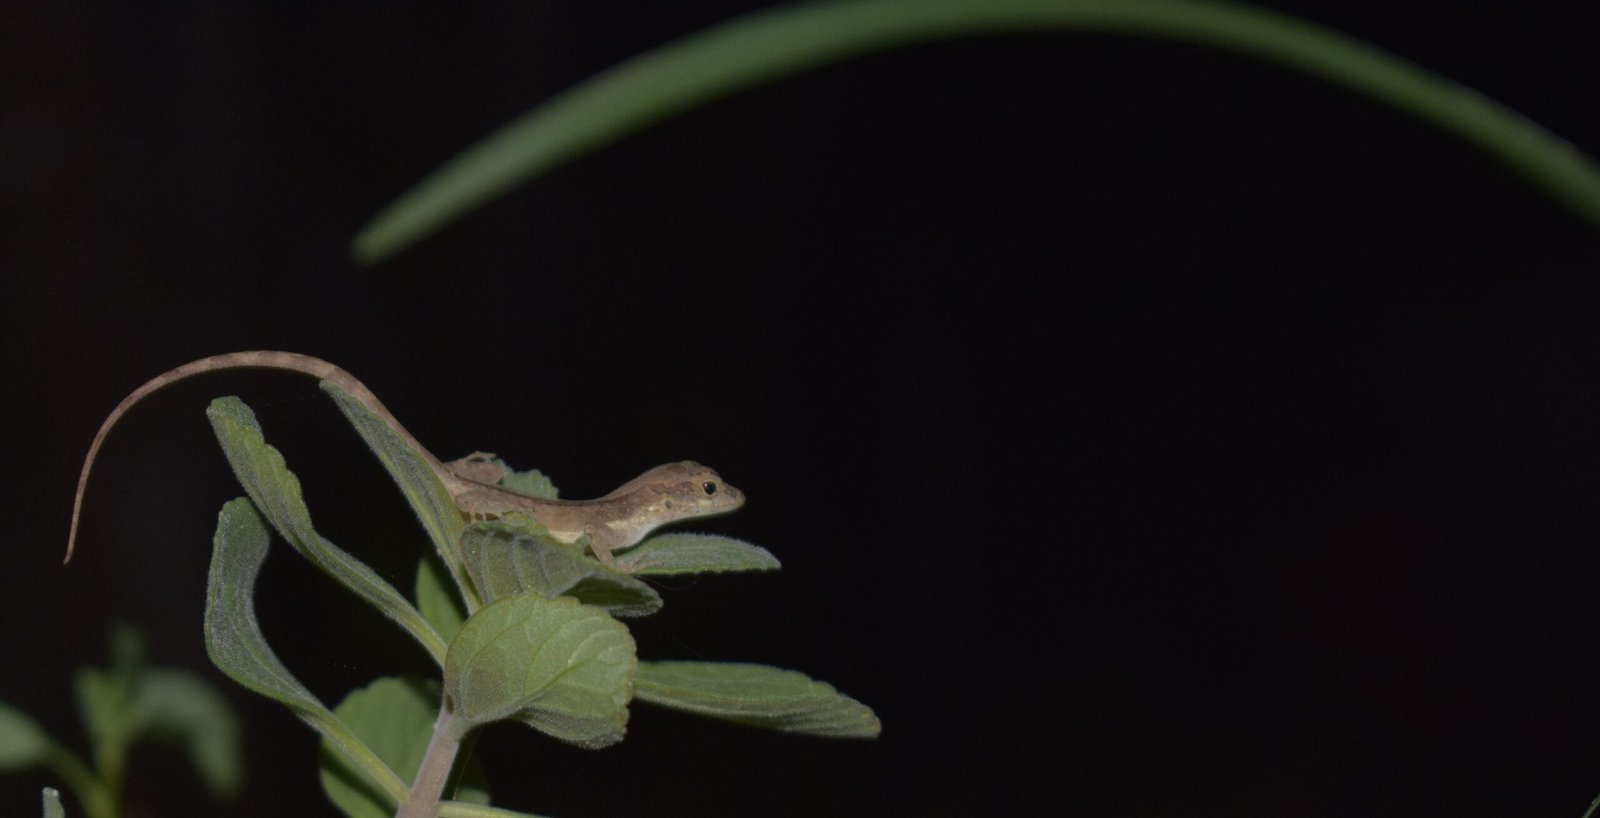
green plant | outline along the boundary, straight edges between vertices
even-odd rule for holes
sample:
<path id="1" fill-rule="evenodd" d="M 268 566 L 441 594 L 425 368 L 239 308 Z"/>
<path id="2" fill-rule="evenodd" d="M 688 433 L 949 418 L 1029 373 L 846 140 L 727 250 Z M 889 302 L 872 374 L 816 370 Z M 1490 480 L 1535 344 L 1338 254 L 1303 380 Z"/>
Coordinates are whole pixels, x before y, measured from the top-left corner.
<path id="1" fill-rule="evenodd" d="M 322 384 L 396 481 L 431 537 L 436 552 L 419 562 L 414 602 L 315 531 L 295 477 L 278 451 L 267 444 L 252 411 L 236 398 L 217 399 L 207 411 L 217 437 L 247 495 L 222 507 L 215 538 L 204 626 L 212 661 L 239 683 L 287 706 L 323 735 L 322 782 L 331 800 L 351 818 L 518 815 L 488 806 L 481 776 L 462 770 L 456 799 L 442 800 L 462 738 L 476 726 L 511 719 L 578 747 L 599 748 L 621 741 L 633 699 L 767 729 L 836 737 L 876 737 L 880 726 L 871 709 L 802 674 L 759 665 L 700 662 L 639 662 L 628 629 L 618 620 L 660 611 L 662 600 L 640 576 L 777 569 L 779 563 L 766 550 L 733 539 L 672 533 L 647 539 L 606 566 L 584 554 L 583 546 L 551 538 L 533 518 L 511 514 L 491 523 L 466 521 L 415 449 L 361 403 L 331 383 Z M 298 552 L 405 629 L 442 670 L 440 681 L 380 678 L 329 710 L 296 680 L 268 646 L 254 617 L 253 592 L 273 528 Z M 542 474 L 509 472 L 501 483 L 552 498 L 556 490 Z"/>
<path id="2" fill-rule="evenodd" d="M 80 715 L 90 740 L 92 765 L 46 734 L 32 719 L 0 703 L 0 774 L 44 766 L 60 777 L 73 792 L 88 818 L 114 818 L 120 814 L 128 753 L 143 738 L 180 744 L 187 752 L 206 789 L 217 799 L 229 798 L 238 788 L 242 773 L 237 720 L 224 699 L 209 683 L 183 670 L 148 667 L 142 638 L 133 629 L 120 625 L 111 631 L 111 660 L 108 668 L 81 668 L 73 681 Z M 44 792 L 45 815 L 60 814 L 59 796 L 47 787 Z"/>
<path id="3" fill-rule="evenodd" d="M 354 400 L 324 385 L 400 486 L 436 549 L 419 562 L 414 592 L 409 598 L 316 532 L 285 459 L 266 441 L 250 409 L 235 399 L 218 399 L 207 414 L 247 495 L 222 507 L 214 542 L 205 629 L 212 660 L 236 681 L 289 707 L 322 735 L 322 783 L 331 800 L 347 815 L 365 818 L 387 815 L 506 816 L 523 814 L 487 806 L 487 786 L 476 769 L 451 770 L 462 737 L 477 725 L 514 719 L 576 746 L 598 748 L 621 740 L 633 699 L 769 729 L 845 737 L 873 737 L 880 728 L 870 708 L 800 674 L 756 665 L 691 662 L 639 662 L 622 619 L 656 613 L 662 601 L 640 576 L 717 571 L 773 570 L 779 563 L 763 549 L 723 537 L 658 535 L 619 556 L 615 568 L 599 565 L 576 546 L 553 540 L 530 518 L 513 516 L 494 522 L 464 521 L 415 452 Z M 586 81 L 471 147 L 396 201 L 355 238 L 353 252 L 364 261 L 380 260 L 520 182 L 658 120 L 723 95 L 864 53 L 907 44 L 1019 30 L 1082 29 L 1188 41 L 1251 55 L 1338 83 L 1437 125 L 1484 150 L 1584 218 L 1600 224 L 1600 171 L 1589 157 L 1489 100 L 1369 46 L 1325 29 L 1248 7 L 1197 0 L 853 0 L 800 5 L 751 15 L 640 56 Z M 379 678 L 329 709 L 301 685 L 268 647 L 254 617 L 253 587 L 274 530 L 307 559 L 380 610 L 419 643 L 441 670 L 439 680 Z M 541 474 L 528 472 L 505 478 L 527 493 L 555 492 Z M 0 769 L 17 746 L 33 746 L 24 722 L 22 744 L 0 745 Z M 454 776 L 454 798 L 441 801 Z"/>

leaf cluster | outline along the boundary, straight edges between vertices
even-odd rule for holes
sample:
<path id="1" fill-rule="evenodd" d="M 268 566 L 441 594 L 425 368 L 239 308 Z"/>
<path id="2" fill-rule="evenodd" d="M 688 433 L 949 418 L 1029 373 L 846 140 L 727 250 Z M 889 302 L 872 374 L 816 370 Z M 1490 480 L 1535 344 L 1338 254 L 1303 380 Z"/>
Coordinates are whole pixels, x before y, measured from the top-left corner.
<path id="1" fill-rule="evenodd" d="M 183 747 L 207 791 L 218 801 L 232 796 L 241 784 L 242 768 L 238 721 L 225 699 L 206 681 L 184 670 L 147 666 L 143 639 L 132 628 L 118 625 L 111 632 L 111 662 L 107 668 L 82 667 L 73 678 L 80 718 L 90 739 L 92 765 L 48 735 L 33 719 L 0 702 L 0 773 L 18 772 L 35 767 L 47 767 L 69 785 L 89 818 L 114 818 L 120 811 L 128 754 L 133 745 L 149 738 Z M 52 789 L 44 790 L 45 814 L 60 810 L 59 795 Z"/>
<path id="2" fill-rule="evenodd" d="M 660 612 L 663 600 L 641 576 L 777 569 L 780 563 L 766 550 L 731 538 L 691 534 L 661 534 L 617 555 L 616 566 L 602 565 L 577 544 L 558 541 L 530 516 L 510 514 L 493 521 L 473 520 L 457 509 L 424 457 L 358 400 L 326 381 L 323 385 L 399 486 L 433 543 L 433 553 L 421 557 L 411 598 L 315 530 L 297 479 L 247 406 L 236 398 L 218 398 L 208 410 L 213 429 L 247 496 L 227 503 L 219 514 L 208 586 L 205 632 L 209 653 L 218 667 L 245 687 L 284 704 L 322 735 L 322 783 L 332 802 L 352 818 L 392 815 L 503 816 L 522 814 L 489 807 L 486 787 L 478 770 L 451 770 L 455 750 L 465 733 L 490 722 L 512 720 L 579 748 L 600 749 L 624 738 L 630 705 L 636 700 L 756 727 L 831 737 L 873 737 L 880 729 L 871 709 L 800 673 L 757 665 L 708 662 L 640 662 L 624 619 Z M 273 530 L 309 561 L 404 629 L 439 666 L 439 680 L 379 678 L 329 709 L 295 678 L 266 642 L 255 616 L 253 596 Z M 547 477 L 536 472 L 517 473 L 497 460 L 503 486 L 549 498 L 557 492 Z M 437 800 L 448 787 L 455 797 Z"/>

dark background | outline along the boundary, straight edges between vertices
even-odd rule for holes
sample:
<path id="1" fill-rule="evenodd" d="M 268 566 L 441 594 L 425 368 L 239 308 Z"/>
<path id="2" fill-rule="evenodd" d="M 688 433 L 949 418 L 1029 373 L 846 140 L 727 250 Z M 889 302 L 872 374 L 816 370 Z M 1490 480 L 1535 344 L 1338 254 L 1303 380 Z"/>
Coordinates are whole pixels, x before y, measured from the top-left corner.
<path id="1" fill-rule="evenodd" d="M 637 52 L 762 4 L 497 3 L 467 9 L 414 3 L 96 4 L 0 3 L 0 344 L 5 567 L 0 573 L 0 695 L 82 749 L 68 682 L 74 667 L 104 661 L 106 624 L 119 617 L 147 629 L 157 660 L 196 669 L 222 684 L 245 718 L 249 783 L 238 804 L 210 806 L 176 750 L 140 752 L 131 771 L 129 816 L 330 814 L 315 781 L 312 731 L 211 669 L 199 638 L 208 546 L 216 508 L 239 493 L 201 415 L 212 396 L 241 394 L 301 478 L 320 529 L 405 588 L 425 539 L 380 468 L 309 379 L 261 371 L 219 375 L 162 392 L 131 414 L 109 442 L 90 489 L 78 559 L 59 566 L 79 460 L 104 413 L 145 378 L 192 358 L 246 348 L 292 349 L 333 360 L 364 379 L 427 446 L 446 458 L 483 448 L 553 475 L 567 497 L 596 496 L 657 462 L 691 457 L 713 465 L 751 497 L 741 514 L 695 526 L 765 544 L 786 563 L 779 574 L 662 582 L 667 610 L 636 625 L 642 657 L 751 660 L 803 670 L 874 706 L 886 726 L 879 742 L 841 743 L 761 733 L 639 706 L 623 745 L 588 754 L 514 726 L 488 730 L 478 745 L 499 804 L 552 815 L 1406 815 L 1578 817 L 1600 788 L 1600 420 L 1597 233 L 1453 138 L 1350 94 L 1268 65 L 1176 45 L 1076 34 L 995 38 L 874 55 L 724 100 L 570 164 L 375 269 L 352 265 L 345 244 L 367 217 L 456 151 L 566 86 Z M 1484 92 L 1590 150 L 1600 149 L 1599 57 L 1579 4 L 1272 2 L 1383 46 Z M 329 703 L 378 674 L 429 670 L 415 646 L 285 549 L 274 550 L 257 600 L 268 636 L 287 665 Z M 43 773 L 0 779 L 0 814 L 32 815 Z"/>

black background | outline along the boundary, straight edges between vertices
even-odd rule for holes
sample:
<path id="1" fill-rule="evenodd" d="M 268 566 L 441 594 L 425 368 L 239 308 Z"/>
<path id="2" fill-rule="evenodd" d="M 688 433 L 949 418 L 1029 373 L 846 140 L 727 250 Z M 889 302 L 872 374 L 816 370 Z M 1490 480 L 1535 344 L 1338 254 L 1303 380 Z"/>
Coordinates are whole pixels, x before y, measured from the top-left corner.
<path id="1" fill-rule="evenodd" d="M 208 545 L 216 507 L 239 493 L 201 415 L 212 396 L 241 394 L 302 479 L 319 528 L 404 588 L 425 538 L 375 461 L 309 379 L 259 371 L 212 376 L 152 397 L 112 437 L 91 484 L 78 559 L 58 565 L 79 458 L 106 410 L 146 377 L 201 355 L 256 347 L 311 352 L 355 372 L 440 456 L 485 449 L 552 474 L 567 497 L 596 496 L 657 462 L 691 457 L 713 465 L 751 497 L 741 514 L 695 526 L 765 544 L 786 563 L 779 574 L 662 582 L 666 611 L 635 626 L 642 657 L 760 661 L 807 672 L 874 706 L 886 725 L 879 742 L 839 743 L 776 735 L 636 707 L 625 743 L 597 753 L 566 749 L 515 725 L 487 730 L 477 745 L 499 804 L 552 815 L 1362 815 L 1577 816 L 1600 789 L 1600 389 L 1596 233 L 1454 138 L 1348 93 L 1273 67 L 1196 48 L 1079 33 L 995 38 L 874 55 L 724 100 L 565 166 L 377 268 L 355 267 L 345 243 L 378 208 L 459 149 L 559 90 L 622 59 L 761 3 L 102 4 L 6 2 L 0 6 L 0 352 L 5 569 L 0 572 L 0 696 L 81 749 L 68 680 L 74 667 L 103 661 L 106 623 L 118 617 L 147 629 L 157 660 L 193 668 L 222 684 L 244 717 L 250 781 L 237 804 L 208 805 L 178 751 L 155 748 L 134 758 L 129 816 L 330 814 L 315 782 L 312 733 L 277 707 L 230 684 L 207 663 L 199 636 Z M 1599 56 L 1578 4 L 1274 2 L 1465 82 L 1590 150 L 1600 149 Z M 257 600 L 268 636 L 287 665 L 328 702 L 380 674 L 429 670 L 420 651 L 285 549 L 274 550 Z M 31 815 L 46 775 L 0 779 L 0 815 Z"/>

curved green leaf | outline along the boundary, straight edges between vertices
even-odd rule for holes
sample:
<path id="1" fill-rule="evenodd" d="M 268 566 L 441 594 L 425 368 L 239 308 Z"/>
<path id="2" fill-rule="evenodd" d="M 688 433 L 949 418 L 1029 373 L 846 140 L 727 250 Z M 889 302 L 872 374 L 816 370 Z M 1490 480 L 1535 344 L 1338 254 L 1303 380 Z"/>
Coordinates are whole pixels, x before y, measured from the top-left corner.
<path id="1" fill-rule="evenodd" d="M 430 463 L 385 421 L 334 383 L 324 380 L 320 385 L 333 399 L 400 488 L 434 544 L 436 551 L 449 569 L 467 603 L 468 610 L 475 610 L 478 602 L 461 572 L 461 558 L 458 545 L 465 521 L 450 495 L 435 473 Z"/>
<path id="2" fill-rule="evenodd" d="M 774 570 L 781 568 L 780 562 L 766 549 L 736 539 L 714 535 L 686 533 L 675 533 L 648 538 L 633 549 L 616 557 L 617 569 L 629 574 L 642 575 L 659 575 Z"/>
<path id="3" fill-rule="evenodd" d="M 408 796 L 408 788 L 375 754 L 287 670 L 268 645 L 257 621 L 253 604 L 254 584 L 268 551 L 270 535 L 265 522 L 249 499 L 239 498 L 224 505 L 219 516 L 209 574 L 204 629 L 209 656 L 219 669 L 243 686 L 289 707 L 397 801 Z"/>
<path id="4" fill-rule="evenodd" d="M 420 681 L 386 677 L 352 692 L 334 709 L 335 715 L 372 749 L 375 754 L 404 780 L 409 781 L 415 778 L 433 730 L 439 699 L 436 685 L 431 688 Z M 333 803 L 350 818 L 390 818 L 398 805 L 359 770 L 351 765 L 325 740 L 322 747 L 320 777 L 325 792 Z M 489 799 L 484 787 L 481 765 L 469 761 L 462 788 L 456 794 L 457 799 L 466 803 L 486 804 Z"/>
<path id="5" fill-rule="evenodd" d="M 166 668 L 153 668 L 145 671 L 140 678 L 133 709 L 143 728 L 156 737 L 172 741 L 183 747 L 207 789 L 214 797 L 225 798 L 236 793 L 244 775 L 238 721 L 231 708 L 217 690 L 201 678 L 185 671 Z"/>
<path id="6" fill-rule="evenodd" d="M 635 682 L 637 699 L 645 702 L 748 725 L 787 732 L 839 738 L 874 738 L 881 732 L 880 721 L 869 707 L 836 691 L 831 685 L 811 679 L 801 673 L 755 664 L 698 662 L 640 662 Z"/>
<path id="7" fill-rule="evenodd" d="M 0 773 L 15 772 L 41 763 L 51 741 L 36 722 L 21 712 L 0 702 Z"/>
<path id="8" fill-rule="evenodd" d="M 653 122 L 734 92 L 863 54 L 905 45 L 1003 33 L 1060 29 L 1105 32 L 1188 42 L 1255 57 L 1316 76 L 1370 97 L 1448 131 L 1488 153 L 1584 219 L 1600 227 L 1600 166 L 1564 141 L 1479 94 L 1353 38 L 1307 22 L 1247 6 L 1200 0 L 828 0 L 761 11 L 705 30 L 628 60 L 575 86 L 469 147 L 385 208 L 353 239 L 352 253 L 364 262 L 381 260 L 494 197 L 571 158 L 604 145 Z"/>
<path id="9" fill-rule="evenodd" d="M 570 596 L 586 604 L 604 608 L 614 616 L 643 616 L 661 609 L 662 600 L 653 588 L 626 574 L 610 569 L 583 555 L 581 547 L 561 542 L 541 531 L 490 522 L 470 525 L 463 536 L 462 549 L 468 572 L 476 586 L 488 601 L 525 592 L 533 592 L 545 597 Z"/>
<path id="10" fill-rule="evenodd" d="M 568 597 L 548 599 L 529 592 L 496 600 L 470 616 L 450 645 L 445 668 L 445 691 L 454 715 L 471 726 L 515 716 L 548 735 L 584 747 L 595 748 L 618 742 L 624 734 L 636 663 L 633 640 L 627 629 L 600 609 L 585 606 Z"/>
<path id="11" fill-rule="evenodd" d="M 344 585 L 404 628 L 441 664 L 445 651 L 445 643 L 407 599 L 361 561 L 321 537 L 313 527 L 297 478 L 286 466 L 283 456 L 266 442 L 253 412 L 235 396 L 213 400 L 206 413 L 234 473 L 255 505 L 285 540 L 312 564 Z"/>

